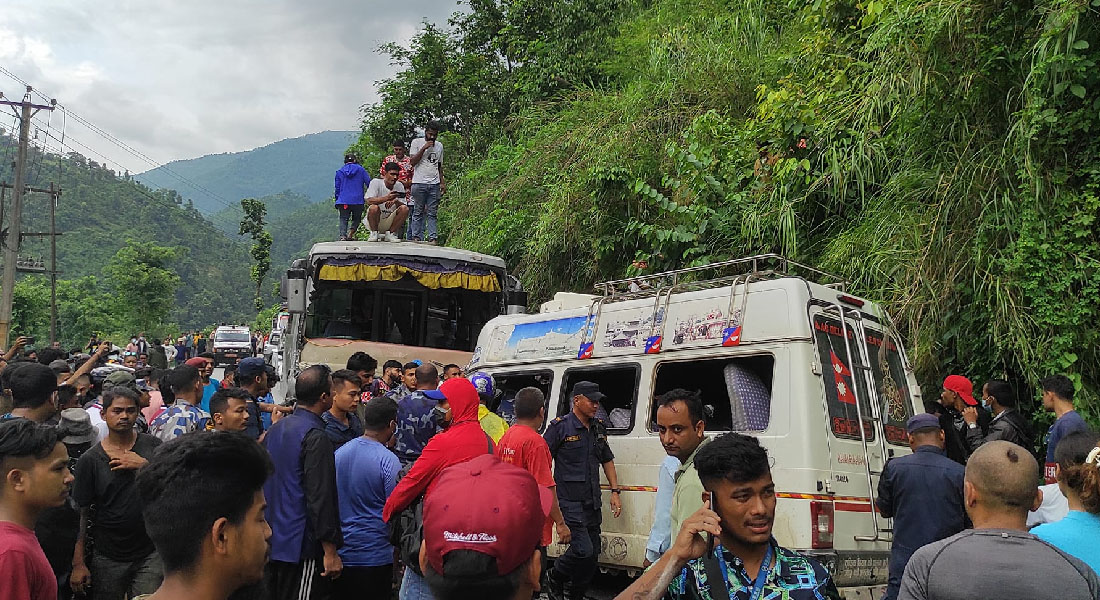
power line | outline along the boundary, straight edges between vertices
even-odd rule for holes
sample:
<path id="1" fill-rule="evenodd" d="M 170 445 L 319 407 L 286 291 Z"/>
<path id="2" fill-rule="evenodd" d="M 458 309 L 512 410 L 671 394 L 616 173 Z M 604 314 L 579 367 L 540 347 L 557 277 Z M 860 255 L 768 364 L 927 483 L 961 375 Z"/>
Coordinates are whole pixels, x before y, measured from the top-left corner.
<path id="1" fill-rule="evenodd" d="M 60 155 L 67 151 L 77 151 L 69 142 L 102 159 L 104 168 L 108 168 L 112 163 L 122 171 L 130 171 L 127 167 L 121 163 L 88 146 L 70 134 L 66 141 L 51 134 L 47 137 L 57 142 L 61 147 Z M 146 192 L 145 186 L 139 182 L 129 181 L 134 184 L 134 189 L 144 196 L 164 207 L 183 209 L 183 206 L 172 203 L 164 199 L 156 197 Z M 212 223 L 217 223 L 216 217 L 225 225 L 238 225 L 237 221 L 232 216 L 215 213 L 210 215 L 200 215 Z M 121 181 L 126 181 L 120 173 L 115 176 Z"/>
<path id="2" fill-rule="evenodd" d="M 145 154 L 122 141 L 61 104 L 56 105 L 65 115 L 70 116 L 77 122 L 131 154 L 170 175 L 182 183 L 202 192 L 212 199 L 226 207 L 243 215 L 243 211 L 237 203 L 232 202 L 203 186 L 190 180 Z M 2 66 L 0 66 L 0 72 L 30 88 L 29 84 Z M 45 94 L 33 87 L 35 94 L 46 98 Z"/>

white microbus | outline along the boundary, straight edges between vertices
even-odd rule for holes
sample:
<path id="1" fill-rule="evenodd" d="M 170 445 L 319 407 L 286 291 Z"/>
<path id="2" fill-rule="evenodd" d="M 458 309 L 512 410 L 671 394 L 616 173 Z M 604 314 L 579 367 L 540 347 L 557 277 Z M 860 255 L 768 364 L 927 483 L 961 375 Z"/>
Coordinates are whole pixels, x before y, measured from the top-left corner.
<path id="1" fill-rule="evenodd" d="M 548 419 L 571 410 L 567 391 L 579 380 L 595 381 L 607 397 L 604 402 L 622 497 L 623 513 L 615 519 L 604 509 L 600 566 L 632 572 L 641 568 L 653 514 L 659 464 L 666 457 L 655 429 L 655 396 L 677 387 L 700 391 L 714 413 L 707 423 L 708 436 L 735 430 L 756 436 L 770 453 L 779 500 L 773 532 L 780 544 L 818 558 L 828 567 L 847 598 L 870 598 L 885 585 L 892 524 L 873 509 L 879 475 L 887 458 L 910 453 L 904 424 L 913 413 L 923 411 L 920 392 L 901 343 L 883 308 L 873 302 L 846 293 L 842 279 L 770 254 L 597 285 L 598 295 L 559 293 L 536 314 L 501 315 L 484 326 L 469 369 L 490 371 L 505 396 L 531 385 L 546 393 Z M 563 548 L 555 544 L 550 553 L 559 555 Z M 608 505 L 606 480 L 604 506 Z"/>

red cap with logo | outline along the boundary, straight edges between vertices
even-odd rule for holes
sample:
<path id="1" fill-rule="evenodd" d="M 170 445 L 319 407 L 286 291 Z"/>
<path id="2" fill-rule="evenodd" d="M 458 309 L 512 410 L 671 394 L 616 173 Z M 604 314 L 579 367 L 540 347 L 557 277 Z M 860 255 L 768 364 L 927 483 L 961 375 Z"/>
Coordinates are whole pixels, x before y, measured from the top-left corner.
<path id="1" fill-rule="evenodd" d="M 198 368 L 204 367 L 209 361 L 208 359 L 199 357 L 195 357 L 187 360 L 184 364 Z"/>
<path id="2" fill-rule="evenodd" d="M 957 393 L 968 406 L 976 406 L 978 403 L 972 394 L 973 390 L 973 386 L 970 380 L 963 376 L 959 375 L 950 375 L 944 381 L 943 385 L 944 389 Z"/>
<path id="3" fill-rule="evenodd" d="M 523 468 L 503 462 L 493 455 L 486 454 L 447 468 L 437 478 L 425 497 L 423 509 L 423 532 L 428 562 L 436 573 L 444 574 L 443 561 L 446 554 L 455 550 L 471 550 L 495 557 L 499 576 L 509 574 L 529 560 L 539 545 L 544 521 L 552 505 L 552 490 L 538 486 L 531 474 Z"/>

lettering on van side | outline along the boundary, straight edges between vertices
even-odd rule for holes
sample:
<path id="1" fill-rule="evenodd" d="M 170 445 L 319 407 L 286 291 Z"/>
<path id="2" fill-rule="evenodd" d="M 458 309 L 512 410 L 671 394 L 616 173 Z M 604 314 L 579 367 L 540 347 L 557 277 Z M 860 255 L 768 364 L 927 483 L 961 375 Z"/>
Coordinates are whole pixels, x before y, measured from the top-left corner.
<path id="1" fill-rule="evenodd" d="M 865 460 L 863 456 L 854 454 L 842 453 L 839 454 L 837 459 L 839 463 L 844 464 L 861 465 L 865 464 Z"/>

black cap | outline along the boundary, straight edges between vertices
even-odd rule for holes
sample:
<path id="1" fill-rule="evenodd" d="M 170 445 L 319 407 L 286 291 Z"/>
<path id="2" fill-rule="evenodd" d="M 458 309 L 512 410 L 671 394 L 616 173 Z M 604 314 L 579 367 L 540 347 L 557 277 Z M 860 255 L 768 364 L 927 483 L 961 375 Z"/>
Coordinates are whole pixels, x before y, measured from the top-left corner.
<path id="1" fill-rule="evenodd" d="M 573 397 L 582 395 L 595 402 L 600 402 L 605 398 L 605 394 L 601 393 L 598 385 L 592 382 L 586 381 L 580 381 L 573 385 L 571 396 Z"/>

